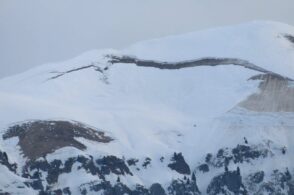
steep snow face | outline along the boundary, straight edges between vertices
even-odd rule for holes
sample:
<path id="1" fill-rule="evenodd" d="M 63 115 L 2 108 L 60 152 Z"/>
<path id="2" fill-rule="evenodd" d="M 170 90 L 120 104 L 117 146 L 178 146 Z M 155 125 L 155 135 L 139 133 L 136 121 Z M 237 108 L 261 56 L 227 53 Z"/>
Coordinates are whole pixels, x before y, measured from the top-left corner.
<path id="1" fill-rule="evenodd" d="M 256 91 L 258 82 L 254 81 L 247 81 L 247 79 L 256 74 L 256 71 L 250 70 L 235 66 L 200 67 L 188 69 L 175 70 L 162 70 L 151 68 L 144 68 L 126 64 L 114 64 L 106 71 L 107 83 L 102 80 L 101 73 L 91 69 L 87 69 L 62 76 L 53 80 L 45 80 L 50 77 L 50 73 L 33 81 L 30 85 L 20 83 L 21 87 L 18 91 L 11 87 L 1 96 L 2 100 L 1 111 L 5 111 L 2 115 L 3 124 L 7 125 L 14 122 L 32 119 L 45 119 L 56 118 L 77 120 L 111 132 L 119 141 L 119 150 L 127 148 L 127 151 L 119 151 L 119 153 L 129 153 L 128 149 L 140 154 L 143 149 L 151 154 L 160 147 L 172 152 L 182 145 L 178 143 L 176 134 L 187 132 L 192 134 L 193 139 L 199 139 L 199 143 L 207 133 L 203 130 L 215 118 L 220 116 L 229 110 L 252 93 Z M 143 138 L 147 140 L 143 142 L 136 141 Z M 193 143 L 185 141 L 184 137 L 180 142 Z M 149 151 L 145 149 L 155 147 Z M 167 131 L 169 135 L 166 137 Z"/>
<path id="2" fill-rule="evenodd" d="M 254 165 L 266 162 L 268 166 L 261 168 L 266 172 L 270 172 L 274 169 L 287 168 L 293 169 L 291 162 L 294 148 L 291 141 L 294 117 L 292 110 L 265 108 L 262 100 L 263 96 L 260 80 L 251 80 L 254 76 L 268 72 L 282 78 L 284 89 L 292 88 L 284 94 L 293 95 L 294 63 L 294 45 L 285 35 L 294 35 L 294 28 L 283 24 L 268 22 L 255 22 L 238 26 L 214 29 L 142 42 L 120 51 L 108 50 L 88 52 L 74 59 L 60 63 L 44 65 L 15 76 L 0 80 L 0 127 L 2 136 L 10 126 L 21 121 L 40 120 L 75 120 L 102 130 L 114 140 L 108 143 L 98 143 L 79 137 L 74 138 L 84 145 L 83 150 L 70 147 L 64 147 L 46 156 L 46 168 L 41 168 L 45 176 L 54 165 L 54 159 L 83 164 L 84 169 L 78 169 L 79 165 L 72 163 L 72 173 L 65 167 L 59 169 L 60 174 L 59 179 L 49 174 L 50 179 L 42 185 L 48 185 L 54 190 L 69 187 L 78 193 L 79 189 L 88 189 L 87 185 L 79 185 L 95 180 L 95 175 L 101 174 L 101 170 L 96 170 L 95 164 L 90 169 L 94 176 L 88 174 L 88 169 L 84 162 L 92 162 L 94 158 L 98 166 L 108 166 L 109 161 L 119 165 L 119 169 L 127 173 L 121 177 L 119 181 L 128 186 L 138 184 L 149 187 L 155 183 L 160 183 L 166 191 L 172 179 L 182 178 L 183 174 L 169 168 L 176 165 L 168 165 L 173 153 L 182 153 L 191 170 L 184 174 L 195 172 L 199 180 L 199 190 L 204 193 L 213 177 L 223 171 L 225 164 L 216 167 L 214 163 L 207 164 L 211 172 L 207 175 L 198 172 L 197 167 L 208 153 L 215 153 L 221 149 L 228 147 L 235 151 L 243 149 L 253 153 L 254 159 L 244 166 L 235 156 L 236 164 L 226 164 L 231 169 L 241 167 L 245 175 L 258 170 Z M 128 56 L 141 60 L 158 62 L 158 66 L 203 59 L 236 59 L 238 63 L 229 64 L 226 60 L 218 63 L 175 69 L 161 69 L 157 67 L 139 66 L 135 63 L 119 62 L 113 63 L 110 56 Z M 17 137 L 0 141 L 0 150 L 9 153 L 9 161 L 18 163 L 17 174 L 22 175 L 22 168 L 30 159 L 24 157 Z M 121 161 L 136 158 L 143 167 L 129 167 L 130 175 Z M 273 102 L 280 90 L 273 90 L 269 87 L 267 93 L 272 95 L 266 103 Z M 116 169 L 105 176 L 113 185 L 117 177 Z M 244 138 L 255 147 L 237 147 L 238 144 L 244 143 Z M 223 177 L 239 177 L 240 173 L 225 173 Z M 284 147 L 288 149 L 287 158 L 278 152 Z M 287 97 L 287 105 L 293 106 L 294 97 Z M 169 189 L 174 191 L 181 184 L 174 182 Z M 258 114 L 252 109 L 255 105 L 263 107 Z M 260 94 L 258 101 L 252 101 L 252 94 Z M 183 163 L 181 155 L 175 155 L 174 162 L 177 158 Z M 248 68 L 238 62 L 244 62 L 254 68 Z M 73 179 L 73 175 L 79 175 L 82 181 Z M 269 157 L 271 152 L 274 159 L 264 160 Z M 283 164 L 277 164 L 282 159 L 286 159 Z M 265 149 L 259 150 L 260 143 Z M 216 187 L 211 187 L 209 191 L 216 190 Z M 25 174 L 33 174 L 31 169 Z M 69 177 L 73 182 L 66 182 Z M 217 154 L 216 161 L 221 160 Z M 250 103 L 244 104 L 248 98 Z M 85 157 L 77 158 L 78 154 Z M 225 153 L 223 158 L 229 158 Z M 102 157 L 112 155 L 116 157 Z"/>

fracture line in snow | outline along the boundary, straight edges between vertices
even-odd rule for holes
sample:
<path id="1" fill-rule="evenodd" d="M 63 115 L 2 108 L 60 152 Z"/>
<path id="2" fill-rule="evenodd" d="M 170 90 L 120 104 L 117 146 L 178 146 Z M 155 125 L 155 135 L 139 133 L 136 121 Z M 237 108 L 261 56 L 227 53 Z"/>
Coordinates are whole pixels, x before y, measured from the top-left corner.
<path id="1" fill-rule="evenodd" d="M 111 64 L 116 64 L 120 63 L 127 64 L 134 64 L 141 67 L 151 67 L 160 69 L 177 70 L 175 69 L 189 68 L 201 66 L 210 66 L 231 65 L 235 65 L 260 72 L 262 73 L 269 74 L 276 76 L 281 77 L 287 80 L 293 80 L 263 68 L 256 65 L 246 60 L 235 58 L 219 58 L 209 57 L 192 60 L 181 61 L 177 62 L 169 62 L 161 61 L 163 62 L 152 60 L 145 60 L 130 56 L 120 56 L 108 55 L 105 57 L 109 58 L 108 62 Z M 72 69 L 64 72 L 50 72 L 58 75 L 53 76 L 48 79 L 49 80 L 55 79 L 64 75 L 70 73 L 84 69 L 91 68 L 95 68 L 95 70 L 103 74 L 105 70 L 109 69 L 107 67 L 102 69 L 98 66 L 92 64 L 90 65 L 84 66 L 77 68 Z"/>
<path id="2" fill-rule="evenodd" d="M 246 60 L 235 58 L 221 58 L 207 57 L 194 60 L 181 61 L 177 62 L 163 62 L 151 60 L 145 60 L 139 59 L 135 57 L 129 56 L 119 56 L 109 55 L 108 58 L 110 58 L 109 63 L 114 64 L 118 63 L 133 64 L 143 67 L 150 67 L 162 69 L 171 69 L 169 70 L 177 69 L 188 68 L 200 66 L 209 66 L 230 65 L 235 65 L 240 66 L 263 73 L 268 74 L 279 77 L 281 77 L 287 80 L 293 81 L 292 79 L 273 72 L 256 65 Z"/>
<path id="3" fill-rule="evenodd" d="M 88 66 L 84 66 L 77 68 L 76 68 L 63 72 L 52 72 L 50 73 L 56 74 L 58 74 L 47 79 L 48 80 L 50 80 L 55 79 L 64 75 L 70 73 L 81 70 L 91 68 L 95 68 L 96 71 L 103 73 L 102 69 L 100 67 L 93 65 L 86 65 Z"/>
<path id="4" fill-rule="evenodd" d="M 135 64 L 138 66 L 148 67 L 152 67 L 162 69 L 178 69 L 195 67 L 200 66 L 208 66 L 229 65 L 235 65 L 242 66 L 246 68 L 254 70 L 265 73 L 270 73 L 270 71 L 253 64 L 248 61 L 240 59 L 234 58 L 218 58 L 208 57 L 194 60 L 190 60 L 177 62 L 163 62 L 151 60 L 144 60 L 129 56 L 107 56 L 110 58 L 109 62 L 113 64 L 118 63 L 128 63 Z"/>

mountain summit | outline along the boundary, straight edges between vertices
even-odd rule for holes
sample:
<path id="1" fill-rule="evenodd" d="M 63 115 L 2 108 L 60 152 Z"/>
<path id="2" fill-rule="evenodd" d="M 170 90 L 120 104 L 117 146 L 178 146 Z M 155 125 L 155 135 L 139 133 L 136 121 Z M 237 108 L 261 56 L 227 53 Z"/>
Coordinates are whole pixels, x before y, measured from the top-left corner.
<path id="1" fill-rule="evenodd" d="M 294 108 L 294 27 L 284 24 L 272 22 L 253 22 L 239 25 L 207 30 L 141 42 L 120 51 L 110 49 L 88 52 L 69 61 L 43 65 L 17 75 L 0 80 L 0 130 L 1 135 L 0 150 L 0 193 L 7 194 L 145 194 L 153 195 L 188 194 L 294 194 L 293 166 Z"/>

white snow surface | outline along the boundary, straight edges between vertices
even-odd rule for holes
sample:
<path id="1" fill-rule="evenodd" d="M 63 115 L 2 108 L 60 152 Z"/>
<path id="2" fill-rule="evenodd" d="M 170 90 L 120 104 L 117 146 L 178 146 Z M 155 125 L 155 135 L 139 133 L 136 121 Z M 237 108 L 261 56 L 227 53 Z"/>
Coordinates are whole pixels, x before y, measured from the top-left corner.
<path id="1" fill-rule="evenodd" d="M 173 178 L 180 177 L 177 173 L 172 171 L 165 165 L 158 163 L 161 156 L 170 156 L 175 152 L 182 152 L 189 165 L 196 165 L 207 152 L 214 152 L 221 147 L 228 146 L 233 146 L 243 141 L 244 136 L 253 143 L 259 143 L 264 140 L 271 140 L 280 145 L 285 146 L 293 153 L 294 123 L 294 113 L 257 113 L 236 107 L 237 104 L 253 93 L 258 91 L 259 81 L 247 80 L 252 76 L 259 74 L 259 72 L 232 65 L 220 66 L 205 66 L 175 70 L 162 70 L 154 68 L 141 67 L 131 64 L 118 64 L 110 65 L 104 55 L 108 54 L 136 56 L 141 59 L 156 60 L 174 62 L 184 60 L 191 60 L 206 57 L 223 57 L 244 59 L 261 67 L 290 78 L 294 78 L 294 45 L 282 36 L 286 34 L 294 34 L 294 28 L 288 25 L 272 22 L 252 22 L 240 25 L 213 29 L 141 42 L 121 51 L 110 50 L 92 51 L 65 62 L 46 64 L 17 75 L 0 80 L 0 126 L 1 134 L 12 124 L 16 122 L 38 119 L 46 120 L 50 119 L 75 120 L 96 127 L 105 131 L 116 140 L 106 144 L 92 142 L 78 138 L 82 142 L 88 147 L 85 152 L 70 148 L 64 148 L 48 155 L 48 159 L 64 158 L 78 153 L 104 155 L 114 155 L 127 158 L 136 157 L 142 161 L 146 157 L 152 158 L 152 167 L 137 173 L 136 170 L 131 170 L 135 175 L 121 178 L 123 182 L 131 184 L 141 183 L 148 186 L 155 182 L 166 183 Z M 11 161 L 21 164 L 25 161 L 15 139 L 0 141 L 0 150 L 9 151 Z M 105 73 L 108 83 L 103 82 L 103 75 L 91 68 L 73 72 L 52 80 L 47 79 L 54 75 L 52 71 L 65 71 L 94 63 L 102 68 L 109 65 L 109 69 Z M 285 167 L 291 164 L 291 158 L 278 165 L 275 160 L 271 166 L 280 166 Z M 58 186 L 67 185 L 68 181 L 62 176 Z M 80 180 L 84 172 L 79 171 L 78 176 Z M 94 178 L 84 178 L 90 180 Z"/>

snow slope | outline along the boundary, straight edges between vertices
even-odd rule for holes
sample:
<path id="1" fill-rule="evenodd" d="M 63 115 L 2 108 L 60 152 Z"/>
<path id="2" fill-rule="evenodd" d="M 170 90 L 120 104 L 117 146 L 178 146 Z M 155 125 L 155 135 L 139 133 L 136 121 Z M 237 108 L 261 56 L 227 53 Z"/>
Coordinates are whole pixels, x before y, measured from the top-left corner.
<path id="1" fill-rule="evenodd" d="M 207 175 L 197 172 L 196 168 L 208 153 L 214 153 L 224 147 L 232 148 L 244 141 L 244 137 L 253 145 L 263 144 L 269 141 L 273 143 L 270 147 L 275 151 L 280 147 L 287 147 L 287 156 L 276 155 L 270 160 L 257 160 L 250 164 L 230 165 L 228 169 L 235 169 L 239 165 L 245 176 L 253 171 L 262 170 L 269 172 L 274 169 L 293 168 L 293 138 L 294 116 L 293 112 L 258 112 L 240 107 L 238 104 L 251 95 L 260 91 L 260 80 L 248 80 L 261 72 L 235 65 L 200 66 L 175 70 L 164 70 L 152 67 L 142 67 L 126 63 L 110 63 L 109 56 L 131 56 L 141 59 L 162 62 L 178 62 L 206 58 L 233 58 L 245 60 L 262 68 L 279 75 L 294 79 L 294 45 L 283 35 L 294 35 L 294 28 L 285 24 L 270 22 L 253 22 L 240 25 L 213 29 L 141 42 L 120 51 L 110 50 L 92 51 L 65 62 L 43 65 L 18 75 L 0 80 L 0 130 L 3 135 L 8 127 L 21 121 L 42 120 L 75 120 L 103 130 L 114 138 L 113 143 L 96 143 L 78 138 L 88 148 L 83 151 L 67 147 L 47 155 L 46 160 L 60 159 L 64 161 L 68 158 L 79 154 L 97 157 L 112 155 L 125 159 L 136 158 L 143 162 L 146 157 L 152 158 L 151 168 L 138 170 L 131 167 L 132 176 L 127 175 L 120 178 L 121 182 L 129 186 L 140 184 L 148 187 L 155 183 L 160 183 L 167 190 L 170 180 L 184 177 L 168 167 L 168 161 L 174 152 L 181 152 L 192 171 L 196 171 L 198 188 L 204 195 L 212 177 L 224 170 L 215 168 Z M 81 170 L 62 175 L 52 189 L 71 187 L 72 192 L 78 194 L 78 186 L 96 178 Z M 21 149 L 17 144 L 17 138 L 1 140 L 0 150 L 8 152 L 10 161 L 19 164 L 17 173 L 21 175 L 21 169 L 29 159 L 21 155 Z M 90 67 L 66 73 L 54 79 L 49 79 L 61 73 L 89 65 Z M 106 178 L 114 184 L 117 175 L 110 175 Z M 160 162 L 160 157 L 165 157 L 166 161 Z M 292 86 L 293 82 L 288 81 Z"/>

